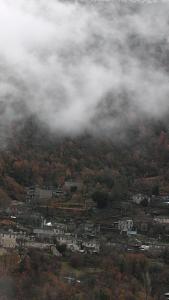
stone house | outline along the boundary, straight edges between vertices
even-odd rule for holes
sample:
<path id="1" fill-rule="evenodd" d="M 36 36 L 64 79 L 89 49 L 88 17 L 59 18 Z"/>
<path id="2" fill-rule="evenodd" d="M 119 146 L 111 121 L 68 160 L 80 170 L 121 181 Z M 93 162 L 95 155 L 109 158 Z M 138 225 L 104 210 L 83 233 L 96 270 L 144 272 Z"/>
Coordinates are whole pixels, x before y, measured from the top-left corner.
<path id="1" fill-rule="evenodd" d="M 0 233 L 0 246 L 4 248 L 14 248 L 12 249 L 16 248 L 17 244 L 17 238 L 16 234 L 12 233 Z"/>
<path id="2" fill-rule="evenodd" d="M 81 247 L 80 245 L 80 241 L 77 239 L 78 238 L 70 235 L 61 235 L 57 237 L 57 242 L 58 240 L 59 244 L 65 244 L 69 250 L 74 251 L 72 252 L 76 252 L 80 251 Z"/>
<path id="3" fill-rule="evenodd" d="M 167 216 L 158 216 L 160 217 L 155 217 L 154 220 L 154 222 L 160 224 L 165 225 L 169 225 L 169 217 Z"/>
<path id="4" fill-rule="evenodd" d="M 26 241 L 24 246 L 27 248 L 43 249 L 50 249 L 51 245 L 51 244 L 41 242 L 35 241 L 31 240 L 33 241 L 29 240 L 31 241 Z"/>
<path id="5" fill-rule="evenodd" d="M 66 192 L 72 192 L 81 191 L 83 187 L 83 186 L 82 182 L 78 181 L 72 181 L 74 180 L 70 181 L 72 180 L 68 181 L 65 181 L 63 188 Z"/>
<path id="6" fill-rule="evenodd" d="M 38 203 L 42 204 L 46 204 L 47 201 L 56 196 L 56 193 L 57 189 L 52 187 L 46 188 L 41 188 L 37 186 L 34 187 L 31 187 L 27 188 L 26 193 L 26 199 L 27 203 L 37 204 Z"/>
<path id="7" fill-rule="evenodd" d="M 149 204 L 150 202 L 150 197 L 149 196 L 144 194 L 139 193 L 137 194 L 132 195 L 132 202 L 139 205 L 143 200 L 147 200 Z"/>
<path id="8" fill-rule="evenodd" d="M 86 240 L 88 241 L 83 241 L 82 244 L 82 248 L 87 252 L 92 254 L 93 253 L 99 253 L 100 251 L 100 245 L 98 241 L 94 240 Z"/>
<path id="9" fill-rule="evenodd" d="M 47 238 L 48 239 L 49 239 L 56 236 L 57 234 L 57 230 L 48 228 L 37 228 L 33 229 L 33 234 L 37 237 L 43 239 Z"/>
<path id="10" fill-rule="evenodd" d="M 123 220 L 119 220 L 118 223 L 118 231 L 119 229 L 121 233 L 124 232 L 132 231 L 133 227 L 133 220 L 129 219 L 121 219 Z"/>

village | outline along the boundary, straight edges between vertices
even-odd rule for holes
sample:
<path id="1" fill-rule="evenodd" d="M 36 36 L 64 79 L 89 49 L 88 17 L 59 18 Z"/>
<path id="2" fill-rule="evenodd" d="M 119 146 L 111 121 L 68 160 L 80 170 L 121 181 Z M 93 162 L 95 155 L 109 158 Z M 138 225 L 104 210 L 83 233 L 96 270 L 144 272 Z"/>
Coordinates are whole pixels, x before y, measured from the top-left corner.
<path id="1" fill-rule="evenodd" d="M 169 207 L 169 195 L 162 196 L 150 196 L 140 193 L 131 195 L 131 199 L 122 202 L 114 203 L 113 207 L 101 210 L 97 208 L 96 204 L 91 200 L 82 204 L 75 203 L 71 203 L 63 201 L 65 194 L 81 188 L 81 183 L 71 181 L 66 183 L 64 188 L 55 188 L 51 187 L 45 188 L 41 188 L 37 186 L 27 188 L 25 194 L 25 202 L 13 200 L 9 206 L 0 210 L 0 247 L 6 251 L 10 251 L 14 249 L 18 251 L 25 251 L 28 249 L 38 249 L 51 252 L 54 256 L 62 256 L 63 250 L 83 254 L 97 255 L 109 249 L 117 249 L 128 252 L 148 252 L 156 254 L 169 248 L 169 219 L 168 215 Z"/>

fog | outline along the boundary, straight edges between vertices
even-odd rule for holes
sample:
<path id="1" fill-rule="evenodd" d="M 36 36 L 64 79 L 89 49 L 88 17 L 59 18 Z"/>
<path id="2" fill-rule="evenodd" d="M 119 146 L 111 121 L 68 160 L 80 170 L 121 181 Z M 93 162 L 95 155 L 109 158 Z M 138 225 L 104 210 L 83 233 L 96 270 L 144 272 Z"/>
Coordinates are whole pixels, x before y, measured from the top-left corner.
<path id="1" fill-rule="evenodd" d="M 41 122 L 48 126 L 51 131 L 65 135 L 73 135 L 80 134 L 85 131 L 94 132 L 102 132 L 122 130 L 135 123 L 141 117 L 162 118 L 169 110 L 169 100 L 168 69 L 169 55 L 168 42 L 169 22 L 168 11 L 169 5 L 167 1 L 139 1 L 93 1 L 88 0 L 84 1 L 30 0 L 0 0 L 0 124 L 3 128 L 4 136 L 14 122 L 22 122 L 32 114 Z"/>

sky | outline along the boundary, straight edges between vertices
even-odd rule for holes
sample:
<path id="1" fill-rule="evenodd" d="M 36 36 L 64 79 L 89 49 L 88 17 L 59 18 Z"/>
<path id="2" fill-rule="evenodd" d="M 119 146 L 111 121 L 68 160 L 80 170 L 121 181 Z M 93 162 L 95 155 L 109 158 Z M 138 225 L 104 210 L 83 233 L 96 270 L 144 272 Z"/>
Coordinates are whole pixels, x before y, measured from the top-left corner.
<path id="1" fill-rule="evenodd" d="M 162 118 L 169 110 L 169 94 L 168 75 L 169 51 L 168 47 L 169 37 L 169 18 L 168 13 L 169 1 L 141 1 L 122 0 L 116 1 L 88 0 L 84 1 L 32 0 L 0 0 L 0 125 L 3 129 L 4 136 L 6 129 L 11 127 L 14 122 L 21 122 L 33 114 L 39 120 L 47 126 L 51 131 L 65 135 L 77 135 L 86 131 L 93 132 L 112 132 L 127 127 L 136 122 L 140 116 L 145 117 Z"/>

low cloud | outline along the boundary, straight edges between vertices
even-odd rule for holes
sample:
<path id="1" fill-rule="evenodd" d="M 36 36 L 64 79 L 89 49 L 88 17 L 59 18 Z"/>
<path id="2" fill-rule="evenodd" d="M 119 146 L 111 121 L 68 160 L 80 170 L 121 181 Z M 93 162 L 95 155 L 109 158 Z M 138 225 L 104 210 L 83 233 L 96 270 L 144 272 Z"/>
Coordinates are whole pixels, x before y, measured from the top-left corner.
<path id="1" fill-rule="evenodd" d="M 139 117 L 149 117 L 160 118 L 165 115 L 169 108 L 168 64 L 169 60 L 168 38 L 169 22 L 168 12 L 169 4 L 161 2 L 156 3 L 115 1 L 90 1 L 24 0 L 0 0 L 0 125 L 3 129 L 8 128 L 16 121 L 21 121 L 33 114 L 52 131 L 67 135 L 76 135 L 85 131 L 96 132 L 101 130 L 110 131 L 126 127 L 136 122 Z"/>

